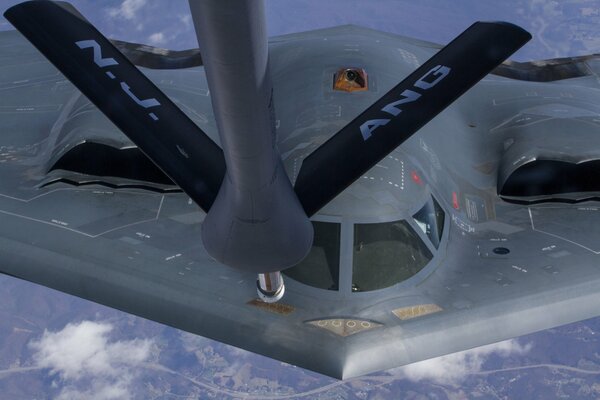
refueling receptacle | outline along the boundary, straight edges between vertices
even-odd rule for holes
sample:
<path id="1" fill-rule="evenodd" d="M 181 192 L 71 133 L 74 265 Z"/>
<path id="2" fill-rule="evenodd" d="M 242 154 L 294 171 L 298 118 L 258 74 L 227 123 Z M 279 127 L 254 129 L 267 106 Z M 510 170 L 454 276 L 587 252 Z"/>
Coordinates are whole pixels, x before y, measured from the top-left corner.
<path id="1" fill-rule="evenodd" d="M 355 67 L 345 67 L 340 69 L 334 74 L 333 81 L 333 89 L 337 91 L 353 92 L 360 91 L 368 91 L 368 77 L 367 73 L 364 69 Z"/>

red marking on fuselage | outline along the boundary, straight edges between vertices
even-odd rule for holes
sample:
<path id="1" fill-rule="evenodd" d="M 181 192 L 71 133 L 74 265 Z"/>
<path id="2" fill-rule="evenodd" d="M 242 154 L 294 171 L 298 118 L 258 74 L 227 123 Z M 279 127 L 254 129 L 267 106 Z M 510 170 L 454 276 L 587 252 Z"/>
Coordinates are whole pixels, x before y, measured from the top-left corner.
<path id="1" fill-rule="evenodd" d="M 453 208 L 457 210 L 459 210 L 460 206 L 459 208 L 458 196 L 456 192 L 453 192 L 452 195 L 452 200 Z"/>
<path id="2" fill-rule="evenodd" d="M 411 171 L 411 177 L 416 184 L 422 185 L 423 183 L 420 177 L 415 170 Z"/>

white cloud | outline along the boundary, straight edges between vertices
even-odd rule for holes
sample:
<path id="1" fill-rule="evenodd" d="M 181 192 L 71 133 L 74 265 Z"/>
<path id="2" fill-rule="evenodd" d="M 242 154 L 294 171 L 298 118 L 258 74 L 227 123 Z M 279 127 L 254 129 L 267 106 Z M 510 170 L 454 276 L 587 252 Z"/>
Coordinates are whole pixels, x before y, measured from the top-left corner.
<path id="1" fill-rule="evenodd" d="M 179 334 L 180 340 L 183 347 L 187 352 L 193 352 L 200 351 L 206 347 L 212 344 L 212 340 L 184 331 L 180 331 Z"/>
<path id="2" fill-rule="evenodd" d="M 152 34 L 148 37 L 149 43 L 149 44 L 154 45 L 160 45 L 165 43 L 166 42 L 166 38 L 164 33 L 162 32 L 157 32 Z"/>
<path id="3" fill-rule="evenodd" d="M 135 367 L 149 359 L 154 343 L 149 340 L 109 341 L 109 335 L 113 328 L 111 324 L 88 321 L 84 321 L 78 324 L 69 324 L 60 331 L 56 332 L 45 331 L 39 340 L 30 342 L 30 346 L 34 351 L 33 359 L 36 366 L 49 369 L 51 375 L 57 375 L 60 381 L 61 392 L 57 398 L 61 400 L 72 399 L 92 399 L 97 400 L 126 399 L 131 397 L 129 390 L 137 375 Z"/>
<path id="4" fill-rule="evenodd" d="M 531 344 L 521 345 L 516 339 L 512 339 L 465 351 L 452 354 L 415 363 L 396 369 L 394 373 L 408 379 L 413 381 L 428 380 L 442 384 L 459 384 L 469 375 L 475 373 L 480 372 L 484 363 L 491 354 L 496 354 L 500 356 L 506 357 L 510 355 L 521 355 L 527 353 L 531 348 Z"/>
<path id="5" fill-rule="evenodd" d="M 178 17 L 181 22 L 186 28 L 190 28 L 192 24 L 192 18 L 190 14 L 186 14 L 184 15 L 179 15 Z"/>
<path id="6" fill-rule="evenodd" d="M 108 12 L 111 17 L 121 18 L 129 20 L 133 20 L 135 18 L 136 14 L 142 7 L 146 5 L 146 0 L 123 0 L 120 6 L 116 8 L 109 8 Z"/>
<path id="7" fill-rule="evenodd" d="M 133 398 L 128 387 L 129 382 L 123 380 L 110 383 L 106 382 L 106 383 L 95 380 L 88 389 L 80 390 L 73 386 L 63 387 L 60 393 L 55 399 L 58 400 L 99 400 L 128 399 Z"/>

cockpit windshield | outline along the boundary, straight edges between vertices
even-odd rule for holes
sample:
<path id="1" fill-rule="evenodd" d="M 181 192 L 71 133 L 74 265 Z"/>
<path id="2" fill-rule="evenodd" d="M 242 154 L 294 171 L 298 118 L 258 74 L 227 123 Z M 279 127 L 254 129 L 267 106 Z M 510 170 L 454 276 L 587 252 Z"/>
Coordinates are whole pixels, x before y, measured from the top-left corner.
<path id="1" fill-rule="evenodd" d="M 313 222 L 314 234 L 313 245 L 310 252 L 302 262 L 291 268 L 285 271 L 286 275 L 302 283 L 318 288 L 332 290 L 338 290 L 339 280 L 340 240 L 340 223 Z"/>
<path id="2" fill-rule="evenodd" d="M 413 217 L 416 223 L 419 227 L 427 236 L 436 249 L 438 248 L 442 236 L 445 216 L 441 207 L 435 199 L 432 196 L 430 199 Z"/>
<path id="3" fill-rule="evenodd" d="M 336 291 L 340 290 L 340 276 L 348 278 L 346 285 L 341 291 L 350 291 L 349 283 L 350 273 L 352 278 L 352 292 L 359 292 L 377 290 L 392 286 L 410 278 L 423 269 L 433 257 L 432 249 L 438 249 L 442 238 L 445 216 L 443 209 L 433 197 L 429 197 L 425 205 L 409 220 L 400 220 L 389 222 L 365 223 L 353 223 L 353 229 L 345 229 L 343 238 L 340 223 L 313 221 L 314 233 L 313 247 L 305 259 L 295 266 L 284 271 L 285 275 L 299 282 L 316 288 Z M 352 255 L 348 254 L 341 258 L 341 247 L 349 249 L 352 243 Z M 341 259 L 347 260 L 341 264 Z M 418 233 L 419 228 L 423 234 Z M 428 239 L 432 245 L 427 244 Z"/>
<path id="4" fill-rule="evenodd" d="M 405 280 L 419 272 L 432 258 L 432 254 L 425 244 L 406 221 L 398 221 L 386 223 L 354 224 L 354 241 L 352 287 L 352 291 L 367 291 L 385 288 Z"/>

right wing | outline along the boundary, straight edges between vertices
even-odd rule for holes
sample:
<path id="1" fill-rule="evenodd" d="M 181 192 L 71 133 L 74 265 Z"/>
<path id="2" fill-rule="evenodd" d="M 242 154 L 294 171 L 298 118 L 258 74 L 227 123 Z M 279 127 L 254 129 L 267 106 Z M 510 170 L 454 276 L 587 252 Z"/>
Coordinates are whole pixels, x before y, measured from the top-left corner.
<path id="1" fill-rule="evenodd" d="M 295 184 L 295 190 L 304 209 L 310 217 L 367 171 L 489 73 L 514 52 L 531 39 L 531 35 L 518 26 L 503 22 L 486 23 L 477 22 L 442 49 L 415 71 L 311 154 L 304 160 Z"/>

